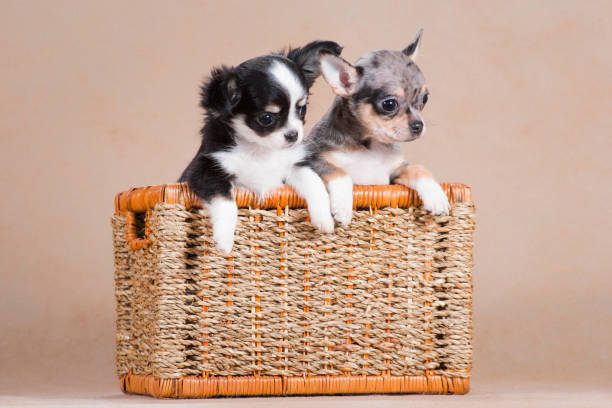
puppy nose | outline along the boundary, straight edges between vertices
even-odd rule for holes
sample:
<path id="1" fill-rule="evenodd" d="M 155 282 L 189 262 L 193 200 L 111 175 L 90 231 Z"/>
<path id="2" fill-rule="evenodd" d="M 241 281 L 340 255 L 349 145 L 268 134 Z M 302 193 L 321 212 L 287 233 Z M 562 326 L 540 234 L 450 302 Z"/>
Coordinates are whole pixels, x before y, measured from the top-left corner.
<path id="1" fill-rule="evenodd" d="M 424 125 L 422 121 L 412 121 L 414 122 L 410 122 L 409 126 L 412 133 L 418 134 L 419 133 L 423 130 Z"/>
<path id="2" fill-rule="evenodd" d="M 298 136 L 298 132 L 294 130 L 285 134 L 285 138 L 287 142 L 292 143 L 293 143 L 297 140 Z"/>

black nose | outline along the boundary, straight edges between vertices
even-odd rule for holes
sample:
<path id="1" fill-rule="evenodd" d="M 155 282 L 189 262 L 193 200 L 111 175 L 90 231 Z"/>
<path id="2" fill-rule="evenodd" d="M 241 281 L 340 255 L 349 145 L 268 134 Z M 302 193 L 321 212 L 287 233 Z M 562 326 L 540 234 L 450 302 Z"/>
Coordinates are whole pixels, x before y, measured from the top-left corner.
<path id="1" fill-rule="evenodd" d="M 287 142 L 292 143 L 293 143 L 297 140 L 298 136 L 298 132 L 294 130 L 285 134 L 285 138 Z"/>
<path id="2" fill-rule="evenodd" d="M 412 133 L 419 134 L 423 129 L 424 125 L 422 121 L 412 121 L 414 122 L 410 122 L 409 126 Z"/>

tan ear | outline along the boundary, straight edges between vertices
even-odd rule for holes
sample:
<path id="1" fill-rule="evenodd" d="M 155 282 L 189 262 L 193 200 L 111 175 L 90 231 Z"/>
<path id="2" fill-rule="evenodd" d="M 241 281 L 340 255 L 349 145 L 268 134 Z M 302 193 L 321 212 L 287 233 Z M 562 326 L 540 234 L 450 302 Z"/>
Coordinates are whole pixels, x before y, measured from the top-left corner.
<path id="1" fill-rule="evenodd" d="M 413 61 L 415 61 L 420 47 L 421 38 L 423 33 L 423 29 L 421 28 L 412 43 L 405 48 L 402 52 L 406 55 L 410 57 Z"/>
<path id="2" fill-rule="evenodd" d="M 321 68 L 321 72 L 326 81 L 328 82 L 336 94 L 343 97 L 347 97 L 353 94 L 356 90 L 360 78 L 357 69 L 351 64 L 340 57 L 326 53 L 321 54 L 319 59 Z"/>

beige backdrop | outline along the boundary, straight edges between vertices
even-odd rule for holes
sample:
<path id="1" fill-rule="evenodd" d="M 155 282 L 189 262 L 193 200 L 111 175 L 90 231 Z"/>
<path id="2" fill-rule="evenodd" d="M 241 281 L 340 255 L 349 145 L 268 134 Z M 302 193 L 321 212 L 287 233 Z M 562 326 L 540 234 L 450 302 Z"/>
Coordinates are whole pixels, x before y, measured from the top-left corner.
<path id="1" fill-rule="evenodd" d="M 287 45 L 300 45 L 315 39 L 334 39 L 345 46 L 344 57 L 350 60 L 376 48 L 404 48 L 422 26 L 425 30 L 419 61 L 433 95 L 424 113 L 429 128 L 425 137 L 406 146 L 407 160 L 425 164 L 443 181 L 462 181 L 472 186 L 477 208 L 474 331 L 475 355 L 473 389 L 519 381 L 545 387 L 579 384 L 586 387 L 609 386 L 612 375 L 611 227 L 612 73 L 610 2 L 522 1 L 390 2 L 364 1 L 236 2 L 4 1 L 0 3 L 0 148 L 2 197 L 0 216 L 0 395 L 25 390 L 75 389 L 86 384 L 92 390 L 118 390 L 114 370 L 114 304 L 110 218 L 114 194 L 129 187 L 174 182 L 197 149 L 202 113 L 198 107 L 198 86 L 213 65 L 235 63 Z M 309 127 L 321 116 L 333 97 L 321 79 L 314 88 L 307 119 Z"/>

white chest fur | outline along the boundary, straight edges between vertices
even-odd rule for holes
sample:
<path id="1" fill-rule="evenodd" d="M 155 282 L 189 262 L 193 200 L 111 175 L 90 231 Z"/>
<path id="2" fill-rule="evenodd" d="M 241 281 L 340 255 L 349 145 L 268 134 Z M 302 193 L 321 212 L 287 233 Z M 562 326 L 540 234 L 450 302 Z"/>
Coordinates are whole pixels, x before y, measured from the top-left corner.
<path id="1" fill-rule="evenodd" d="M 378 148 L 375 147 L 367 150 L 363 150 L 344 152 L 337 151 L 332 153 L 328 156 L 335 165 L 344 169 L 350 176 L 354 184 L 371 185 L 385 185 L 390 183 L 390 176 L 394 170 L 398 168 L 404 161 L 401 155 L 397 149 L 384 147 Z"/>
<path id="2" fill-rule="evenodd" d="M 242 143 L 228 151 L 219 152 L 212 154 L 215 158 L 228 173 L 235 176 L 235 185 L 250 190 L 261 196 L 282 185 L 290 173 L 294 165 L 305 157 L 305 151 L 302 145 L 298 145 L 291 148 L 279 150 L 262 148 L 258 146 Z"/>

